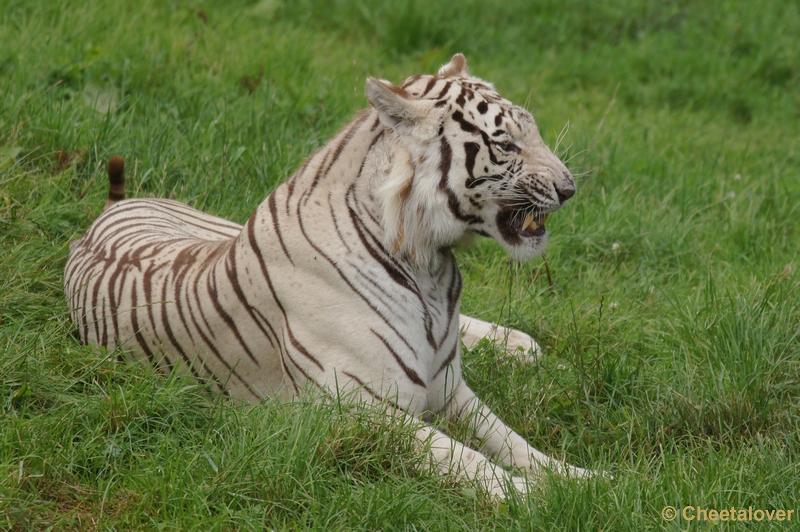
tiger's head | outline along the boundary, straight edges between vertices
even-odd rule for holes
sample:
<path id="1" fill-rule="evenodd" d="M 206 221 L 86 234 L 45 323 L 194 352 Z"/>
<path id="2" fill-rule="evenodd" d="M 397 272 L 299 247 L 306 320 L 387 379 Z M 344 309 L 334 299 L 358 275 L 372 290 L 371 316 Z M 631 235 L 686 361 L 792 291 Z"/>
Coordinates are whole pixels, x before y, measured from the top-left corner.
<path id="1" fill-rule="evenodd" d="M 383 225 L 387 247 L 418 265 L 429 264 L 438 249 L 452 245 L 475 233 L 495 238 L 515 259 L 526 260 L 540 253 L 546 244 L 548 234 L 545 225 L 547 217 L 575 194 L 575 181 L 566 167 L 545 144 L 530 113 L 500 96 L 491 84 L 468 74 L 466 58 L 457 53 L 437 74 L 412 76 L 398 87 L 387 81 L 369 78 L 366 84 L 366 95 L 387 131 L 387 141 L 391 146 L 385 177 L 378 191 L 383 209 Z"/>

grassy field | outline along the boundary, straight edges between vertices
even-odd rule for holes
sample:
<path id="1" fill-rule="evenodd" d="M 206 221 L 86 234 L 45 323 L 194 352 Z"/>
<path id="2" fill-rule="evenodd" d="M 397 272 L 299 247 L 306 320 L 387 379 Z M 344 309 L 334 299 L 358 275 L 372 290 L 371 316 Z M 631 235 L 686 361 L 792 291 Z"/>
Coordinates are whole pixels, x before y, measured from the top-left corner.
<path id="1" fill-rule="evenodd" d="M 402 1 L 314 1 L 5 0 L 0 6 L 0 529 L 117 530 L 708 530 L 791 530 L 800 522 L 800 49 L 800 7 L 797 2 L 610 0 Z M 466 54 L 473 74 L 494 82 L 501 94 L 533 111 L 544 137 L 578 177 L 578 194 L 547 223 L 552 235 L 545 260 L 510 264 L 498 245 L 487 240 L 457 254 L 465 279 L 463 312 L 523 329 L 539 340 L 546 354 L 535 366 L 504 358 L 488 343 L 465 354 L 467 380 L 500 416 L 538 448 L 580 466 L 610 471 L 614 477 L 580 482 L 551 478 L 529 497 L 498 503 L 467 487 L 435 477 L 418 468 L 408 429 L 312 400 L 242 409 L 177 376 L 163 377 L 134 364 L 120 366 L 80 345 L 68 319 L 61 283 L 69 242 L 83 233 L 101 210 L 108 190 L 103 164 L 114 153 L 127 158 L 130 195 L 169 196 L 242 223 L 264 197 L 367 102 L 362 89 L 369 74 L 397 82 L 414 73 L 432 72 L 458 50 Z M 795 510 L 792 522 L 715 523 L 662 518 L 664 508 Z"/>

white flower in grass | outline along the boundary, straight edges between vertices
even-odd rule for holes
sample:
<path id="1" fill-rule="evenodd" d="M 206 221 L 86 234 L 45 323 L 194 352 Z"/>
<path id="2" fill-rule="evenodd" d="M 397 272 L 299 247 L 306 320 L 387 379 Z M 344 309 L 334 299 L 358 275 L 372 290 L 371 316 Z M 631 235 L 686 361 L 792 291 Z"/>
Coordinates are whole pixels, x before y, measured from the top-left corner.
<path id="1" fill-rule="evenodd" d="M 733 180 L 736 181 L 741 181 L 742 177 L 741 174 L 737 173 L 735 175 L 734 173 Z"/>
<path id="2" fill-rule="evenodd" d="M 619 308 L 619 303 L 616 301 L 614 301 L 609 304 L 609 308 L 612 310 Z"/>
<path id="3" fill-rule="evenodd" d="M 561 363 L 556 366 L 556 368 L 561 371 L 562 371 L 566 370 L 566 365 L 562 363 Z"/>
<path id="4" fill-rule="evenodd" d="M 612 252 L 618 252 L 621 246 L 620 245 L 618 242 L 616 242 L 612 244 Z"/>

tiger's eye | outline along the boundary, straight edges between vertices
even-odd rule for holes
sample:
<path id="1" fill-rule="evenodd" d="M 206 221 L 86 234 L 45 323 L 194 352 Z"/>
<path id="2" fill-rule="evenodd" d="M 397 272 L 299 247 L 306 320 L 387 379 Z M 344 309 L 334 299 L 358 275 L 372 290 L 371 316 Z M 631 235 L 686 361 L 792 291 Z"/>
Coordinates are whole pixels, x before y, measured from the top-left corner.
<path id="1" fill-rule="evenodd" d="M 517 145 L 512 143 L 498 143 L 497 146 L 502 150 L 506 152 L 518 152 L 520 151 Z"/>

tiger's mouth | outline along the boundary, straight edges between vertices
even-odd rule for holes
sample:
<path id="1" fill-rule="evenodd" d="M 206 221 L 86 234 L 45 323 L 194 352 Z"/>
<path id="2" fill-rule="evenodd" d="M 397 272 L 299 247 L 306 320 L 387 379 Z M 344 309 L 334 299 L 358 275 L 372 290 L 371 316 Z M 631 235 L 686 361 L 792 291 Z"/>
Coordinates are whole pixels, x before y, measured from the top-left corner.
<path id="1" fill-rule="evenodd" d="M 534 205 L 524 208 L 506 208 L 502 209 L 498 212 L 496 220 L 497 226 L 505 240 L 512 244 L 518 244 L 526 239 L 545 236 L 546 232 L 545 223 L 551 213 L 538 211 Z"/>
<path id="2" fill-rule="evenodd" d="M 524 237 L 537 236 L 541 236 L 546 232 L 545 223 L 550 213 L 541 213 L 535 214 L 532 212 L 527 212 L 522 218 L 522 212 L 518 211 L 512 219 L 514 221 L 512 225 L 517 232 L 519 234 Z"/>

